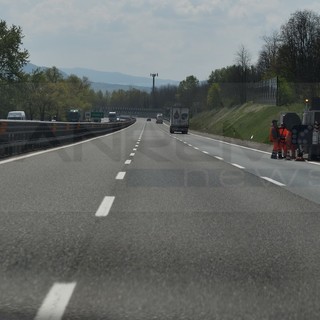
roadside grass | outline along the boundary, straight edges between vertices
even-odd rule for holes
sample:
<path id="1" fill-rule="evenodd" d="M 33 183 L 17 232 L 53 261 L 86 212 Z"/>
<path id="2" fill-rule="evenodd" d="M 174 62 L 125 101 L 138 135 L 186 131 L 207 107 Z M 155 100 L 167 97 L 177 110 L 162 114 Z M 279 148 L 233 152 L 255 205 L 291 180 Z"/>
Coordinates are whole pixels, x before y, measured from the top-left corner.
<path id="1" fill-rule="evenodd" d="M 243 105 L 231 108 L 224 108 L 217 110 L 203 112 L 195 116 L 190 119 L 190 128 L 197 131 L 245 140 L 250 140 L 262 143 L 269 143 L 269 128 L 273 119 L 280 121 L 281 113 L 288 112 L 296 112 L 301 118 L 304 110 L 304 104 L 296 104 L 288 106 L 274 106 L 257 104 L 250 102 Z"/>

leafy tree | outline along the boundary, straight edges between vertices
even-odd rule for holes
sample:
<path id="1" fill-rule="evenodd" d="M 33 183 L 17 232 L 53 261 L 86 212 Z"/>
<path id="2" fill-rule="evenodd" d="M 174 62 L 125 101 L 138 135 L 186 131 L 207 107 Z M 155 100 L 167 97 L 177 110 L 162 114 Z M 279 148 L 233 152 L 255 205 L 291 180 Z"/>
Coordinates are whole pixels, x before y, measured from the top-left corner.
<path id="1" fill-rule="evenodd" d="M 197 90 L 199 87 L 199 81 L 195 76 L 191 75 L 187 77 L 186 78 L 186 79 L 180 82 L 178 89 L 178 94 L 179 102 L 183 105 L 188 107 L 191 108 L 191 113 L 193 113 L 196 111 L 197 99 Z"/>
<path id="2" fill-rule="evenodd" d="M 280 76 L 278 81 L 279 83 L 279 105 L 286 105 L 294 102 L 295 100 L 295 92 L 294 88 L 285 78 L 281 77 Z"/>
<path id="3" fill-rule="evenodd" d="M 320 81 L 320 16 L 312 11 L 305 10 L 294 12 L 288 22 L 281 27 L 281 45 L 279 52 L 278 63 L 282 71 L 282 75 L 289 81 L 304 82 L 309 82 Z"/>
<path id="4" fill-rule="evenodd" d="M 22 41 L 23 37 L 21 28 L 14 25 L 8 27 L 5 21 L 1 20 L 0 23 L 0 80 L 9 81 L 13 81 L 21 78 L 23 74 L 22 71 L 22 67 L 28 62 L 29 52 L 25 49 L 21 49 Z"/>
<path id="5" fill-rule="evenodd" d="M 262 78 L 268 78 L 273 77 L 279 73 L 279 69 L 277 64 L 277 60 L 279 52 L 279 49 L 281 41 L 279 33 L 276 31 L 270 36 L 264 36 L 263 39 L 265 42 L 260 52 L 259 57 L 257 64 L 257 70 L 259 74 L 260 74 Z"/>
<path id="6" fill-rule="evenodd" d="M 217 83 L 213 83 L 209 88 L 208 92 L 207 103 L 208 107 L 211 109 L 218 108 L 222 106 L 221 93 L 221 89 L 219 84 Z"/>

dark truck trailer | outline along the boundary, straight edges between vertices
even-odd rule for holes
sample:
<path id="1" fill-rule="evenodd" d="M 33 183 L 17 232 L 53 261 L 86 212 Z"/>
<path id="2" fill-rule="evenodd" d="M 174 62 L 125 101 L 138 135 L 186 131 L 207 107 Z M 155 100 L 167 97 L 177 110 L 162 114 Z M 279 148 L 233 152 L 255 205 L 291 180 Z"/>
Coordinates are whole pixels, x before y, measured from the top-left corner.
<path id="1" fill-rule="evenodd" d="M 170 133 L 179 132 L 186 134 L 188 133 L 189 125 L 189 108 L 185 107 L 177 106 L 173 106 L 170 111 Z"/>

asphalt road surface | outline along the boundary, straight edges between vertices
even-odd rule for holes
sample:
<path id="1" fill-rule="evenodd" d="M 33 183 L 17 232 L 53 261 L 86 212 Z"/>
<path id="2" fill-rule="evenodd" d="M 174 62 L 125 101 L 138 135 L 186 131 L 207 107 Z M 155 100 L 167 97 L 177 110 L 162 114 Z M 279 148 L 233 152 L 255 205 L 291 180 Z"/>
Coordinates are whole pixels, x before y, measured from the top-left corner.
<path id="1" fill-rule="evenodd" d="M 223 142 L 195 134 L 169 134 L 168 126 L 139 119 L 134 125 L 121 131 L 74 145 L 0 161 L 0 319 L 34 319 L 38 320 L 79 319 L 191 319 L 320 319 L 320 166 L 316 163 L 273 160 L 268 152 Z"/>

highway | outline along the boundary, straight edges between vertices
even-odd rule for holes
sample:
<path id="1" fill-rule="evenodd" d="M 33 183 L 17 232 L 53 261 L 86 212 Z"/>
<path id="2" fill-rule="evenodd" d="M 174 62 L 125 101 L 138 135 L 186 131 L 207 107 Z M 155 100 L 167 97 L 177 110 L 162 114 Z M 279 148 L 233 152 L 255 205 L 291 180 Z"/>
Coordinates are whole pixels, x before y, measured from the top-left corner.
<path id="1" fill-rule="evenodd" d="M 270 152 L 223 142 L 196 134 L 169 134 L 168 126 L 140 119 L 132 126 L 117 132 L 72 145 L 0 161 L 0 320 L 46 319 L 134 319 L 320 319 L 320 209 L 320 167 L 317 163 L 276 160 L 270 159 Z"/>

